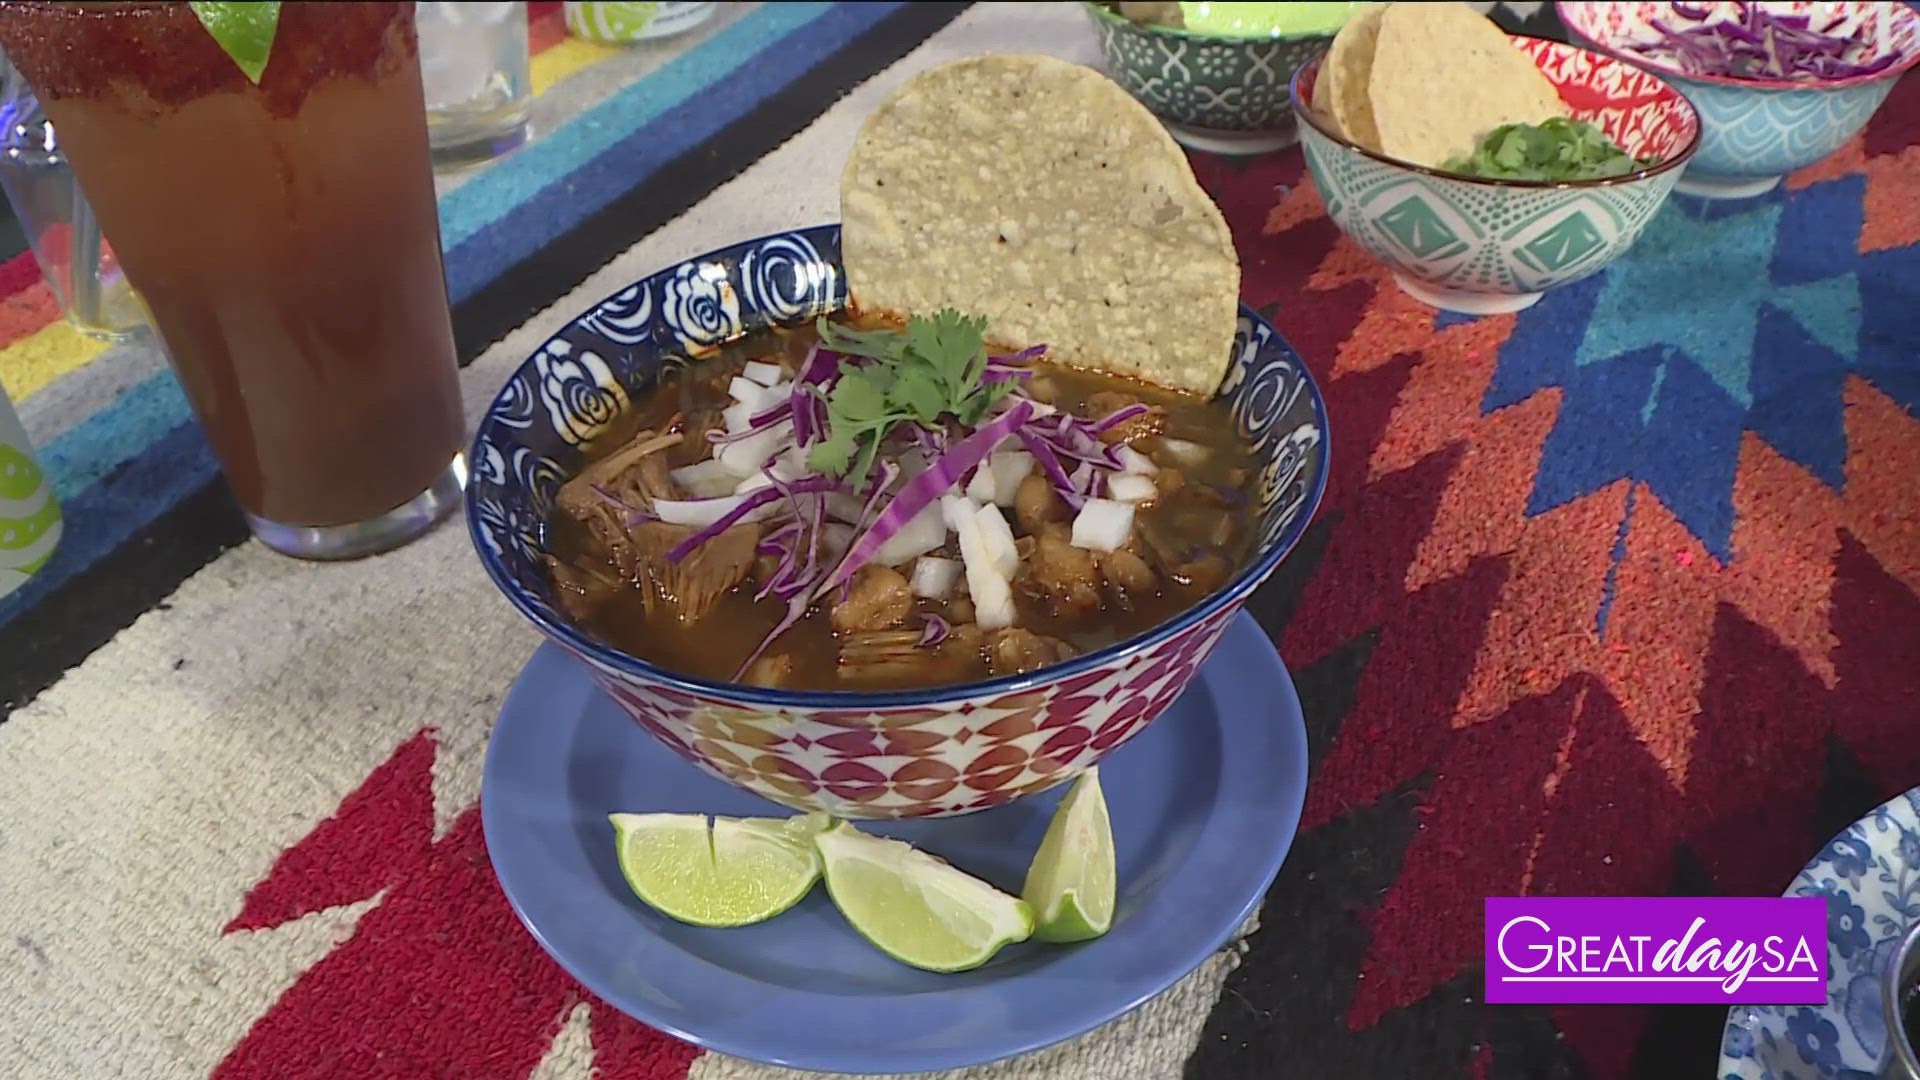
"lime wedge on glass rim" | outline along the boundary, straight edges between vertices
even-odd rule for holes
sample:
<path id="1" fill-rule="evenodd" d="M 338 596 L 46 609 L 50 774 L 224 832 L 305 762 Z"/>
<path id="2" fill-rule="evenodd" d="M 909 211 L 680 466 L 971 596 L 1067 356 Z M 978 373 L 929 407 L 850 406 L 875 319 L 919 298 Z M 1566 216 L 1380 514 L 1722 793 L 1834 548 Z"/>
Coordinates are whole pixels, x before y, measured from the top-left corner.
<path id="1" fill-rule="evenodd" d="M 1116 867 L 1109 815 L 1096 769 L 1089 769 L 1078 778 L 1056 810 L 1028 872 L 1021 894 L 1035 912 L 1037 923 L 1034 936 L 1041 941 L 1060 943 L 1083 941 L 1103 935 L 1110 929 L 1116 900 Z"/>
<path id="2" fill-rule="evenodd" d="M 1006 945 L 1024 940 L 1033 932 L 1032 912 L 1024 902 L 904 842 L 867 835 L 844 823 L 817 834 L 815 841 L 822 857 L 828 890 L 837 907 L 859 933 L 878 948 L 902 962 L 931 972 L 960 972 L 982 965 Z"/>
<path id="3" fill-rule="evenodd" d="M 282 4 L 277 2 L 212 2 L 191 2 L 188 6 L 214 40 L 252 82 L 259 83 L 269 60 Z"/>
<path id="4" fill-rule="evenodd" d="M 620 869 L 636 895 L 648 905 L 677 920 L 705 927 L 734 927 L 760 922 L 784 911 L 806 896 L 819 876 L 820 862 L 812 837 L 833 822 L 823 813 L 788 819 L 707 817 L 699 814 L 652 813 L 646 814 L 613 813 L 608 816 L 614 828 Z"/>

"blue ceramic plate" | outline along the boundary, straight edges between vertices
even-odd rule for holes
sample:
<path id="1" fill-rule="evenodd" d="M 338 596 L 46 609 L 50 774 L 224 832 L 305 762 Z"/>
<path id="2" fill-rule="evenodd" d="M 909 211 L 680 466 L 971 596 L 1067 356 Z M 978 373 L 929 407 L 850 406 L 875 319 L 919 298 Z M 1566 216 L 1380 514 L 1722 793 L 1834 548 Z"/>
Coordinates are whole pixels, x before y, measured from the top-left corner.
<path id="1" fill-rule="evenodd" d="M 1729 1010 L 1718 1076 L 1725 1080 L 1871 1080 L 1879 1075 L 1888 1040 L 1881 990 L 1882 975 L 1898 943 L 1920 917 L 1920 787 L 1886 802 L 1832 839 L 1795 879 L 1784 896 L 1823 896 L 1828 903 L 1829 999 L 1827 1006 L 1735 1006 Z"/>
<path id="2" fill-rule="evenodd" d="M 788 811 L 698 771 L 640 729 L 594 686 L 577 661 L 550 643 L 533 655 L 503 707 L 490 743 L 481 802 L 487 847 L 507 898 L 538 942 L 591 991 L 644 1023 L 710 1049 L 768 1063 L 822 1071 L 886 1073 L 957 1068 L 1035 1050 L 1091 1029 L 1139 1005 L 1178 981 L 1224 944 L 1251 913 L 1280 866 L 1296 829 L 1306 787 L 1306 740 L 1299 702 L 1273 647 L 1249 615 L 1241 614 L 1182 698 L 1100 766 L 1114 827 L 1121 892 L 1113 928 L 1105 937 L 1075 946 L 1017 945 L 974 972 L 939 976 L 900 965 L 860 938 L 833 908 L 822 887 L 786 913 L 756 926 L 723 930 L 694 928 L 663 917 L 634 898 L 617 869 L 609 811 L 784 815 Z M 1058 790 L 983 813 L 952 819 L 867 825 L 877 832 L 911 841 L 1010 891 L 1017 891 L 1059 796 Z"/>

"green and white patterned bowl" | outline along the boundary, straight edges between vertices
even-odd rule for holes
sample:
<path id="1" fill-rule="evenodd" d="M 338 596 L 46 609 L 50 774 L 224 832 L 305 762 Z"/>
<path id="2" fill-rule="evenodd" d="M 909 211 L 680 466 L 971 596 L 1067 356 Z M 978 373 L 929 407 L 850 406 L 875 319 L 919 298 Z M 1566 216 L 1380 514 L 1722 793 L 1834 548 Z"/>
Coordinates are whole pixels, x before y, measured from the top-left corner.
<path id="1" fill-rule="evenodd" d="M 1595 274 L 1628 250 L 1664 202 L 1700 142 L 1700 118 L 1687 98 L 1650 74 L 1594 52 L 1547 40 L 1513 37 L 1516 46 L 1533 58 L 1577 118 L 1595 124 L 1630 153 L 1656 162 L 1644 171 L 1602 180 L 1551 182 L 1490 180 L 1442 171 L 1391 158 L 1347 141 L 1312 104 L 1318 61 L 1296 72 L 1290 93 L 1311 177 L 1337 227 L 1390 267 L 1402 289 L 1417 299 L 1440 308 L 1477 315 L 1517 311 L 1536 303 L 1544 290 Z"/>
<path id="2" fill-rule="evenodd" d="M 1235 38 L 1198 34 L 1176 28 L 1137 24 L 1102 6 L 1082 1 L 1097 31 L 1108 74 L 1159 118 L 1177 141 L 1192 148 L 1226 154 L 1258 154 L 1290 146 L 1297 137 L 1288 98 L 1288 82 L 1297 69 L 1329 48 L 1332 32 L 1290 37 Z"/>

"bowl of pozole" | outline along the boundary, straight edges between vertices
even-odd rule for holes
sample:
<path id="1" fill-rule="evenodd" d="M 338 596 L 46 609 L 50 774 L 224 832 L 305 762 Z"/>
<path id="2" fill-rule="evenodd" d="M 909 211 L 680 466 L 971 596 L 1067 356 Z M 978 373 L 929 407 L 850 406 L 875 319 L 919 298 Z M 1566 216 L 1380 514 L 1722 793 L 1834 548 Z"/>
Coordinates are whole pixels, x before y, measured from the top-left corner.
<path id="1" fill-rule="evenodd" d="M 1249 593 L 1271 573 L 1307 524 L 1325 483 L 1325 407 L 1302 361 L 1269 325 L 1243 306 L 1228 378 L 1211 400 L 1049 363 L 1042 348 L 1006 356 L 984 348 L 977 325 L 946 311 L 895 329 L 847 326 L 837 225 L 755 239 L 690 260 L 633 284 L 572 321 L 523 364 L 489 407 L 476 435 L 468 502 L 471 537 L 494 583 L 544 634 L 574 654 L 637 723 L 692 763 L 782 805 L 852 818 L 943 816 L 989 808 L 1070 780 L 1137 733 L 1183 691 Z M 934 421 L 887 423 L 902 408 Z"/>

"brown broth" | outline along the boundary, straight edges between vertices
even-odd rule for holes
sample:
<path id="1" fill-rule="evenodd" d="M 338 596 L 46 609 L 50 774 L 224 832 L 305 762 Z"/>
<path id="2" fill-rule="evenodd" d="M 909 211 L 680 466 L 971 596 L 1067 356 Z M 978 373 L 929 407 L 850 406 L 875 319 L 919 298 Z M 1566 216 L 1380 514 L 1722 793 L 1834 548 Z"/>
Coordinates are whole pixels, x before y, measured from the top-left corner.
<path id="1" fill-rule="evenodd" d="M 1247 559 L 1254 530 L 1250 506 L 1254 463 L 1223 405 L 1104 375 L 1044 365 L 1035 365 L 1035 383 L 1051 382 L 1055 406 L 1086 417 L 1106 414 L 1089 404 L 1096 394 L 1115 391 L 1166 411 L 1160 434 L 1208 448 L 1204 465 L 1180 464 L 1182 488 L 1136 510 L 1136 528 L 1174 534 L 1184 542 L 1217 551 L 1225 561 L 1218 581 L 1182 585 L 1164 573 L 1152 593 L 1130 593 L 1124 608 L 1109 597 L 1096 612 L 1075 617 L 1057 613 L 1046 597 L 1015 579 L 1016 626 L 1065 642 L 1082 655 L 1170 621 L 1214 590 Z M 649 610 L 640 588 L 624 588 L 600 603 L 580 622 L 592 636 L 622 651 L 674 671 L 718 681 L 732 681 L 758 644 L 780 622 L 785 606 L 776 599 L 757 600 L 751 576 L 693 623 Z M 755 337 L 689 367 L 669 373 L 652 396 L 636 404 L 589 448 L 587 461 L 595 461 L 627 445 L 638 432 L 662 430 L 672 421 L 728 405 L 727 382 L 749 360 L 783 352 L 798 357 L 814 337 L 810 332 Z M 849 681 L 839 670 L 840 643 L 823 605 L 817 605 L 769 650 L 792 657 L 791 673 L 778 684 L 784 688 L 812 690 L 894 690 L 928 685 L 927 678 L 871 676 Z M 609 567 L 606 555 L 573 519 L 557 511 L 548 532 L 548 548 L 561 562 Z M 675 467 L 707 455 L 692 442 L 665 452 Z M 948 602 L 916 599 L 915 612 L 945 614 Z M 984 663 L 959 681 L 991 677 Z M 1225 544 L 1213 545 L 1213 530 L 1231 528 Z M 950 535 L 944 556 L 959 559 Z M 1224 494 L 1202 497 L 1201 484 Z"/>

